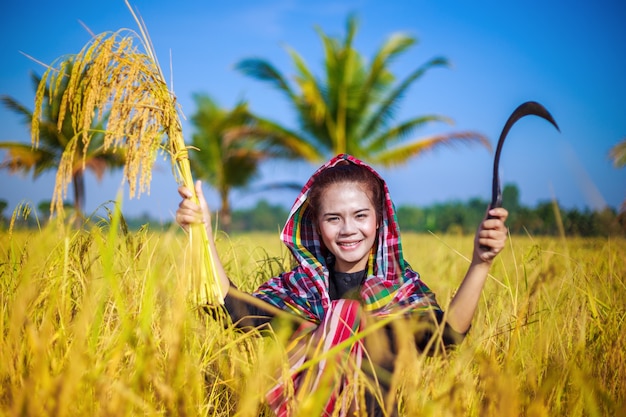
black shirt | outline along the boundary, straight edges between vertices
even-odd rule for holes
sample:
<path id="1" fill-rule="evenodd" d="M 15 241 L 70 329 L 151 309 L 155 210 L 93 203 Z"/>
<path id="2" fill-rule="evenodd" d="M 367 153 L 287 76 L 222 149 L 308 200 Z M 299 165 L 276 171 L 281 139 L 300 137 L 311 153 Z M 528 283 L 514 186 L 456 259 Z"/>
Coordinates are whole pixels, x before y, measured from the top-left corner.
<path id="1" fill-rule="evenodd" d="M 330 276 L 329 283 L 329 295 L 331 300 L 344 299 L 360 299 L 360 288 L 363 284 L 366 276 L 366 270 L 351 273 L 337 272 Z"/>

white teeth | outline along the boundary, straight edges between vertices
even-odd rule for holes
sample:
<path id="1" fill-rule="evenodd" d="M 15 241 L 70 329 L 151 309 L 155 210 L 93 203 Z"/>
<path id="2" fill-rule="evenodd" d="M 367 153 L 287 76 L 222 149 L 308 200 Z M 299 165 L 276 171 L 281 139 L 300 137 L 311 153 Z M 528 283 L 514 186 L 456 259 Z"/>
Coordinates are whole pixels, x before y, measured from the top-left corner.
<path id="1" fill-rule="evenodd" d="M 339 244 L 340 246 L 349 247 L 357 245 L 360 242 L 352 242 L 350 243 L 341 243 Z"/>

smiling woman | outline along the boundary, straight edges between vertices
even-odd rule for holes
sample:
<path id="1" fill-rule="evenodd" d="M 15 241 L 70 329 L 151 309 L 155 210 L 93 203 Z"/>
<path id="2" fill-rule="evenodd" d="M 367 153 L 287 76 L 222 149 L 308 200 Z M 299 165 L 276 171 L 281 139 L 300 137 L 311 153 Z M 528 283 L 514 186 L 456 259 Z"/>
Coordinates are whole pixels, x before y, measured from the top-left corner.
<path id="1" fill-rule="evenodd" d="M 268 403 L 280 417 L 301 413 L 308 415 L 346 415 L 353 411 L 373 415 L 394 414 L 395 402 L 390 385 L 397 357 L 409 348 L 434 353 L 460 342 L 468 330 L 492 261 L 503 248 L 506 238 L 505 220 L 508 212 L 502 208 L 490 210 L 492 218 L 483 220 L 476 235 L 471 265 L 445 316 L 434 295 L 404 258 L 394 206 L 385 182 L 372 168 L 352 156 L 343 154 L 335 157 L 318 169 L 307 182 L 293 206 L 281 235 L 282 240 L 298 263 L 292 270 L 284 272 L 262 284 L 252 295 L 241 292 L 232 284 L 220 262 L 216 262 L 224 298 L 224 310 L 217 306 L 210 311 L 225 311 L 239 328 L 285 329 L 285 318 L 294 325 L 288 348 L 289 370 L 266 395 Z M 201 203 L 193 202 L 191 191 L 182 186 L 179 191 L 183 199 L 177 212 L 177 221 L 186 229 L 190 224 L 202 222 L 207 229 L 207 236 L 212 236 L 210 213 L 199 183 L 195 186 Z M 323 408 L 311 413 L 306 407 L 306 400 L 313 392 L 318 400 L 323 397 Z M 214 259 L 219 259 L 215 244 L 211 239 L 210 244 Z"/>

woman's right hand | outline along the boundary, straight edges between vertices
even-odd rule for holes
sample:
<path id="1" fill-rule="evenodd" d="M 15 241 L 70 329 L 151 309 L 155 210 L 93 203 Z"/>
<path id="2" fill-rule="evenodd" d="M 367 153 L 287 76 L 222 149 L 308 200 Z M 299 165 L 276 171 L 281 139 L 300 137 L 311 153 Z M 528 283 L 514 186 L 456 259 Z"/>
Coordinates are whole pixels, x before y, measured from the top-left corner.
<path id="1" fill-rule="evenodd" d="M 185 231 L 189 231 L 189 224 L 202 223 L 209 229 L 211 224 L 210 211 L 202 190 L 201 181 L 197 181 L 195 185 L 195 189 L 199 204 L 194 202 L 193 193 L 186 186 L 180 186 L 178 189 L 179 194 L 183 199 L 180 203 L 176 213 L 176 221 Z"/>
<path id="2" fill-rule="evenodd" d="M 189 225 L 194 224 L 203 223 L 207 232 L 209 250 L 211 250 L 215 267 L 221 288 L 221 294 L 226 296 L 230 287 L 230 283 L 218 255 L 212 232 L 210 211 L 202 190 L 201 181 L 196 181 L 195 186 L 196 194 L 199 204 L 194 202 L 193 193 L 187 187 L 182 186 L 177 189 L 182 199 L 176 212 L 176 221 L 185 231 L 189 231 Z"/>

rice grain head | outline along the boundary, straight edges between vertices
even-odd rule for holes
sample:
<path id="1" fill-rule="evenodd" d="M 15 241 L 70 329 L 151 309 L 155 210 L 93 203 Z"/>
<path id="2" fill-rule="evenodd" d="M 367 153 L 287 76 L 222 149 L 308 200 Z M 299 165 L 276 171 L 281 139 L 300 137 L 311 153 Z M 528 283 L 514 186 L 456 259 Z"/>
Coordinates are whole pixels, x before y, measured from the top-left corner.
<path id="1" fill-rule="evenodd" d="M 171 157 L 173 173 L 177 182 L 195 192 L 176 99 L 169 89 L 159 66 L 144 24 L 126 2 L 140 28 L 141 37 L 134 31 L 126 29 L 96 35 L 78 54 L 60 58 L 46 70 L 37 89 L 32 124 L 32 142 L 34 147 L 38 146 L 39 126 L 46 90 L 50 97 L 61 93 L 61 85 L 67 84 L 62 96 L 57 127 L 62 127 L 65 118 L 70 117 L 75 134 L 64 150 L 58 170 L 52 200 L 52 211 L 63 212 L 63 200 L 67 194 L 67 189 L 78 166 L 85 166 L 86 150 L 96 133 L 104 133 L 103 151 L 123 152 L 125 159 L 123 175 L 129 185 L 130 199 L 149 191 L 153 164 L 159 151 L 167 152 Z M 223 302 L 211 253 L 206 248 L 208 240 L 204 227 L 198 227 L 194 234 L 201 239 L 192 245 L 197 257 L 204 259 L 204 263 L 193 262 L 191 274 L 200 278 L 201 284 L 197 291 L 203 301 Z M 79 139 L 83 146 L 83 153 L 79 156 L 78 147 Z M 93 127 L 103 125 L 104 132 Z M 68 76 L 67 65 L 73 65 Z"/>

